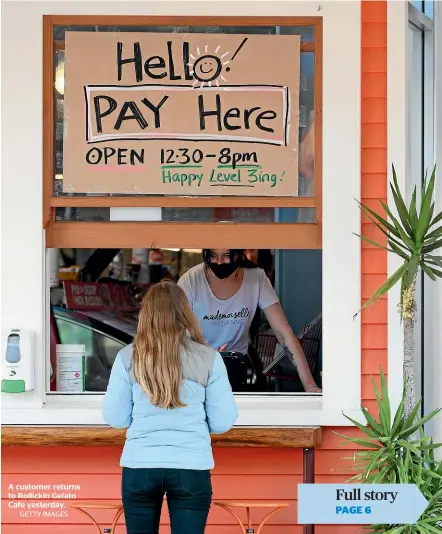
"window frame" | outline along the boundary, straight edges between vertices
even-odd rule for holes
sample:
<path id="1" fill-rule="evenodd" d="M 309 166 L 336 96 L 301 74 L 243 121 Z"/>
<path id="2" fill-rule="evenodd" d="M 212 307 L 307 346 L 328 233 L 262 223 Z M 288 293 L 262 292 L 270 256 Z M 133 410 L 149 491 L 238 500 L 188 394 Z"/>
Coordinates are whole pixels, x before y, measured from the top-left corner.
<path id="1" fill-rule="evenodd" d="M 341 426 L 350 424 L 341 412 L 356 418 L 360 412 L 361 392 L 361 316 L 353 320 L 353 314 L 359 309 L 361 302 L 360 242 L 351 233 L 360 229 L 361 215 L 354 198 L 360 199 L 361 126 L 360 122 L 361 84 L 361 20 L 360 3 L 325 3 L 318 12 L 318 5 L 310 2 L 270 3 L 251 6 L 247 1 L 237 1 L 234 8 L 239 15 L 258 14 L 253 23 L 279 20 L 291 25 L 301 17 L 321 17 L 324 25 L 323 49 L 319 51 L 322 61 L 324 121 L 316 131 L 321 143 L 321 157 L 324 162 L 321 201 L 321 209 L 327 222 L 315 244 L 320 249 L 323 240 L 324 390 L 322 397 L 307 396 L 270 398 L 266 397 L 238 397 L 240 416 L 236 425 L 260 427 L 309 425 Z M 43 385 L 49 352 L 49 301 L 47 287 L 40 275 L 49 272 L 48 256 L 42 256 L 47 247 L 55 245 L 50 233 L 61 224 L 67 232 L 70 223 L 51 224 L 50 206 L 46 200 L 42 219 L 45 226 L 41 243 L 35 244 L 36 222 L 42 216 L 40 202 L 38 210 L 33 208 L 21 216 L 24 240 L 38 256 L 39 276 L 26 285 L 35 299 L 24 314 L 14 292 L 14 300 L 7 295 L 11 313 L 7 326 L 33 328 L 36 333 L 36 386 L 34 391 L 19 398 L 4 395 L 2 423 L 12 425 L 47 424 L 60 425 L 103 425 L 100 399 L 91 400 L 89 396 L 48 396 Z M 26 66 L 40 65 L 43 55 L 36 42 L 41 34 L 40 21 L 45 12 L 38 6 L 26 16 L 31 33 L 27 36 Z M 37 142 L 29 146 L 29 157 L 24 163 L 23 187 L 31 187 L 35 180 L 44 187 L 41 194 L 47 199 L 51 197 L 52 181 L 43 180 L 40 168 L 32 173 L 41 145 Z M 278 230 L 272 238 L 272 248 L 294 248 L 301 233 L 295 230 L 303 225 L 278 224 Z M 151 4 L 121 4 L 115 9 L 136 15 L 158 13 L 178 13 L 177 4 L 162 1 L 160 8 Z M 224 13 L 226 5 L 219 2 L 210 2 L 203 5 L 187 4 L 179 7 L 179 12 L 184 15 Z M 238 231 L 249 247 L 258 248 L 263 245 L 259 237 L 260 225 L 246 224 L 248 230 L 253 227 L 258 231 L 250 235 L 243 225 L 230 225 L 233 237 Z M 42 123 L 33 113 L 24 139 L 39 139 Z M 32 109 L 25 103 L 7 123 L 11 129 Z M 221 243 L 220 225 L 202 225 L 211 232 L 202 237 Z M 58 13 L 73 12 L 82 15 L 86 9 L 83 5 L 66 4 L 57 8 Z M 11 216 L 19 207 L 19 201 L 10 195 L 6 210 Z M 161 246 L 148 238 L 154 232 L 143 229 L 143 242 Z M 275 206 L 274 199 L 259 198 L 260 206 Z M 72 23 L 73 16 L 56 16 L 56 20 L 64 24 Z M 45 47 L 52 51 L 52 36 L 45 32 Z M 104 13 L 115 8 L 104 2 L 96 11 Z M 92 228 L 87 223 L 73 223 L 83 228 L 85 236 Z M 17 156 L 18 148 L 13 146 L 8 161 Z M 15 243 L 8 243 L 8 253 L 17 251 Z M 12 74 L 15 64 L 9 63 L 5 72 Z M 81 22 L 86 23 L 94 18 L 84 14 Z M 42 156 L 47 165 L 48 152 L 46 145 Z M 219 207 L 226 207 L 225 199 L 217 200 Z M 47 110 L 47 90 L 42 96 Z M 20 43 L 12 33 L 8 40 Z M 127 233 L 131 223 L 123 223 Z M 119 199 L 118 205 L 123 205 L 127 199 Z M 209 20 L 228 20 L 222 16 Z M 279 16 L 268 18 L 269 11 Z M 123 16 L 117 18 L 120 23 L 126 22 Z M 341 135 L 335 135 L 338 123 Z M 16 11 L 10 6 L 9 17 Z M 143 223 L 142 229 L 149 228 L 149 223 Z M 308 200 L 299 198 L 300 206 Z M 68 241 L 76 242 L 72 233 Z M 289 233 L 292 225 L 295 236 Z M 318 213 L 318 223 L 323 215 Z M 49 84 L 43 80 L 43 88 Z M 284 239 L 283 247 L 278 245 Z M 52 92 L 52 72 L 50 84 Z"/>
<path id="2" fill-rule="evenodd" d="M 442 47 L 442 7 L 439 2 L 435 2 L 434 25 L 434 105 L 435 109 L 434 122 L 434 131 L 435 157 L 436 161 L 442 161 Z M 434 354 L 434 406 L 442 406 L 442 392 L 440 386 L 440 376 L 442 376 L 442 331 L 440 327 L 442 320 L 442 284 L 440 280 L 432 287 L 433 299 L 431 312 L 432 324 L 432 334 L 430 340 L 433 346 Z M 435 419 L 433 427 L 436 443 L 440 442 L 442 434 L 442 419 L 440 415 Z M 437 180 L 435 193 L 436 205 L 436 209 L 442 210 L 442 188 L 441 181 Z M 437 451 L 435 456 L 438 460 L 442 460 L 442 455 L 441 451 Z"/>
<path id="3" fill-rule="evenodd" d="M 55 209 L 61 207 L 203 207 L 255 207 L 316 208 L 316 223 L 278 223 L 279 232 L 283 232 L 282 239 L 287 241 L 286 247 L 268 244 L 276 239 L 271 225 L 251 223 L 256 235 L 260 236 L 260 248 L 311 248 L 320 249 L 322 245 L 322 42 L 322 17 L 223 17 L 103 16 L 63 16 L 45 15 L 43 20 L 43 226 L 46 231 L 46 247 L 51 248 L 93 248 L 109 246 L 103 240 L 116 242 L 123 248 L 135 247 L 137 242 L 154 243 L 156 247 L 178 246 L 182 241 L 187 248 L 199 248 L 199 239 L 206 233 L 212 247 L 221 247 L 225 237 L 223 229 L 216 223 L 191 224 L 164 222 L 159 223 L 137 222 L 106 222 L 107 228 L 100 238 L 94 223 L 78 222 L 61 222 L 55 220 Z M 315 170 L 314 185 L 315 195 L 311 197 L 198 197 L 172 196 L 168 197 L 154 196 L 127 197 L 121 196 L 82 196 L 70 197 L 53 195 L 54 163 L 54 65 L 55 51 L 64 48 L 64 43 L 52 40 L 54 26 L 98 26 L 102 25 L 137 26 L 315 26 L 315 42 L 301 43 L 301 51 L 311 51 L 315 53 L 314 75 L 315 79 L 314 108 L 315 118 L 314 162 Z M 245 223 L 233 223 L 231 230 L 236 242 L 243 242 L 245 237 L 241 228 Z M 170 245 L 170 237 L 174 239 L 174 245 Z M 252 228 L 246 228 L 246 234 Z"/>
<path id="4" fill-rule="evenodd" d="M 435 23 L 428 15 L 417 10 L 410 2 L 408 8 L 408 29 L 416 32 L 422 48 L 419 52 L 420 83 L 419 106 L 412 99 L 414 95 L 413 87 L 408 79 L 408 98 L 407 105 L 408 113 L 418 112 L 421 131 L 415 132 L 413 121 L 408 118 L 407 127 L 409 140 L 407 158 L 407 167 L 405 187 L 406 192 L 410 195 L 413 187 L 417 185 L 418 191 L 424 178 L 426 170 L 431 171 L 434 164 L 437 147 L 435 141 L 435 111 L 436 107 L 435 72 Z M 435 389 L 436 385 L 434 380 L 437 356 L 436 344 L 433 340 L 436 321 L 431 320 L 437 316 L 435 302 L 434 282 L 421 274 L 417 294 L 418 326 L 415 342 L 415 353 L 416 379 L 420 377 L 417 398 L 422 397 L 421 414 L 425 415 L 431 412 L 435 407 Z M 413 166 L 415 154 L 411 151 L 411 147 L 415 148 L 420 143 L 418 154 L 420 167 Z M 435 426 L 434 421 L 429 421 L 426 426 L 429 433 L 433 435 Z M 408 30 L 407 40 L 411 38 L 411 34 Z M 437 191 L 434 199 L 438 204 Z M 411 58 L 407 52 L 407 62 Z"/>

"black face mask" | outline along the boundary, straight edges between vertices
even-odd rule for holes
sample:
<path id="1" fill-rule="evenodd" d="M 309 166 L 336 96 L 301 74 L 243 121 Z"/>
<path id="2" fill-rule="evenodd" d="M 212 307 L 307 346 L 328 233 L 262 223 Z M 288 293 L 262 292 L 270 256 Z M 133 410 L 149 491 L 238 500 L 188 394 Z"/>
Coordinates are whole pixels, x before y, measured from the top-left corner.
<path id="1" fill-rule="evenodd" d="M 234 273 L 238 267 L 235 261 L 232 263 L 224 263 L 220 264 L 214 263 L 208 263 L 209 267 L 217 278 L 222 279 L 226 279 Z"/>

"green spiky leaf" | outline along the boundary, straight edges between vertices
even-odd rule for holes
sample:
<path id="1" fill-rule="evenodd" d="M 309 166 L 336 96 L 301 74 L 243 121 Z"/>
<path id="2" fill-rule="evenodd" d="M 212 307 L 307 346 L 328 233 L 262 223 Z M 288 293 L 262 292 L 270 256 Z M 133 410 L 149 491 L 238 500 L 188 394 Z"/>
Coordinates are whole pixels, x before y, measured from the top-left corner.
<path id="1" fill-rule="evenodd" d="M 366 420 L 368 424 L 371 428 L 376 434 L 378 437 L 382 432 L 382 428 L 381 426 L 369 412 L 366 408 L 362 407 L 361 408 L 361 409 Z"/>
<path id="2" fill-rule="evenodd" d="M 398 255 L 403 259 L 409 261 L 410 257 L 410 256 L 403 252 L 400 248 L 396 246 L 396 244 L 391 241 L 391 237 L 388 241 L 389 246 L 391 247 L 392 251 Z"/>
<path id="3" fill-rule="evenodd" d="M 383 295 L 387 294 L 390 290 L 402 277 L 406 273 L 408 266 L 408 262 L 405 262 L 385 283 L 381 285 L 381 287 L 377 289 L 373 295 L 365 302 L 360 311 L 371 305 L 381 298 Z"/>
<path id="4" fill-rule="evenodd" d="M 437 224 L 442 221 L 442 212 L 441 212 L 437 215 L 435 216 L 431 222 L 430 227 L 435 226 L 433 225 Z"/>
<path id="5" fill-rule="evenodd" d="M 426 240 L 423 242 L 427 243 L 427 241 L 432 240 L 436 240 L 442 237 L 442 227 L 438 227 L 438 228 L 434 230 L 428 234 L 426 234 L 424 238 Z"/>
<path id="6" fill-rule="evenodd" d="M 417 192 L 416 187 L 415 185 L 413 192 L 410 203 L 409 211 L 410 215 L 410 222 L 413 229 L 415 230 L 418 219 L 417 211 L 416 206 L 416 202 Z"/>
<path id="7" fill-rule="evenodd" d="M 388 205 L 382 201 L 380 201 L 384 209 L 393 223 L 396 229 L 399 234 L 401 239 L 410 251 L 413 251 L 414 247 L 414 242 L 406 233 L 399 222 L 394 216 L 391 211 Z"/>
<path id="8" fill-rule="evenodd" d="M 422 268 L 425 273 L 431 280 L 436 281 L 437 279 L 431 268 L 424 263 L 422 261 L 421 266 Z"/>
<path id="9" fill-rule="evenodd" d="M 424 236 L 430 225 L 431 221 L 431 213 L 430 209 L 433 197 L 435 181 L 435 166 L 434 168 L 427 186 L 426 182 L 425 180 L 422 189 L 422 197 L 418 223 L 416 229 L 416 238 L 418 242 L 421 242 Z"/>
<path id="10" fill-rule="evenodd" d="M 430 261 L 439 266 L 442 267 L 442 257 L 440 256 L 427 255 L 424 257 L 424 261 L 426 262 L 430 260 Z"/>
<path id="11" fill-rule="evenodd" d="M 395 235 L 396 237 L 400 238 L 400 235 L 396 228 L 385 219 L 376 212 L 370 208 L 361 203 L 360 201 L 356 200 L 361 210 L 372 220 L 372 217 L 376 219 L 384 227 L 389 231 Z"/>
<path id="12" fill-rule="evenodd" d="M 392 237 L 391 232 L 390 232 L 385 229 L 383 224 L 376 221 L 374 217 L 367 215 L 367 216 L 372 223 L 386 236 L 390 244 L 393 243 L 398 247 L 401 248 L 401 247 L 405 250 L 401 250 L 402 253 L 409 253 L 409 251 L 407 247 L 400 241 L 400 237 L 396 239 Z"/>
<path id="13" fill-rule="evenodd" d="M 442 248 L 442 240 L 440 240 L 435 242 L 430 245 L 426 245 L 423 247 L 422 248 L 422 253 L 425 254 L 426 254 L 433 251 L 434 250 L 438 250 L 436 249 Z"/>
<path id="14" fill-rule="evenodd" d="M 353 234 L 358 237 L 362 240 L 378 248 L 385 250 L 389 252 L 394 253 L 394 250 L 388 248 L 364 236 L 356 233 Z"/>
<path id="15" fill-rule="evenodd" d="M 403 226 L 405 230 L 412 239 L 413 236 L 413 231 L 410 222 L 410 217 L 403 198 L 400 191 L 397 180 L 396 172 L 394 166 L 392 166 L 393 184 L 390 183 L 390 187 L 392 192 L 395 204 L 400 218 Z"/>

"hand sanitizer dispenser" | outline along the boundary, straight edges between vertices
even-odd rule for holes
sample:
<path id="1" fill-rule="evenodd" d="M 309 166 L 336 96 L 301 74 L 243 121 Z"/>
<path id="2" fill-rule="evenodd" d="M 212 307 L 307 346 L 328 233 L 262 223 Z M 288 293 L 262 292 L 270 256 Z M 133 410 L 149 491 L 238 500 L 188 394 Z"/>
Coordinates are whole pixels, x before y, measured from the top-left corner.
<path id="1" fill-rule="evenodd" d="M 17 329 L 13 329 L 4 333 L 2 356 L 2 374 L 1 391 L 8 393 L 20 393 L 34 390 L 34 377 L 33 336 L 32 332 Z"/>

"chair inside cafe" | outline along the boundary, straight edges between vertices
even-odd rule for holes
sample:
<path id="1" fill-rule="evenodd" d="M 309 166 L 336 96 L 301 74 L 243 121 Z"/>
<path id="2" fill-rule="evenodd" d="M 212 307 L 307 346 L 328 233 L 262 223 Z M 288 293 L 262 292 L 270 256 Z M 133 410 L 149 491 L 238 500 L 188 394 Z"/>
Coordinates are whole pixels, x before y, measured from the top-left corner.
<path id="1" fill-rule="evenodd" d="M 259 328 L 261 318 L 259 309 L 253 321 L 251 331 L 251 342 L 246 356 L 231 354 L 227 353 L 223 355 L 231 385 L 234 392 L 272 392 L 276 393 L 303 392 L 304 389 L 291 354 L 287 348 L 280 345 L 274 333 L 264 327 Z M 298 339 L 304 352 L 311 372 L 317 384 L 321 385 L 320 365 L 322 334 L 322 314 L 319 314 L 310 324 L 306 325 L 298 335 Z"/>

